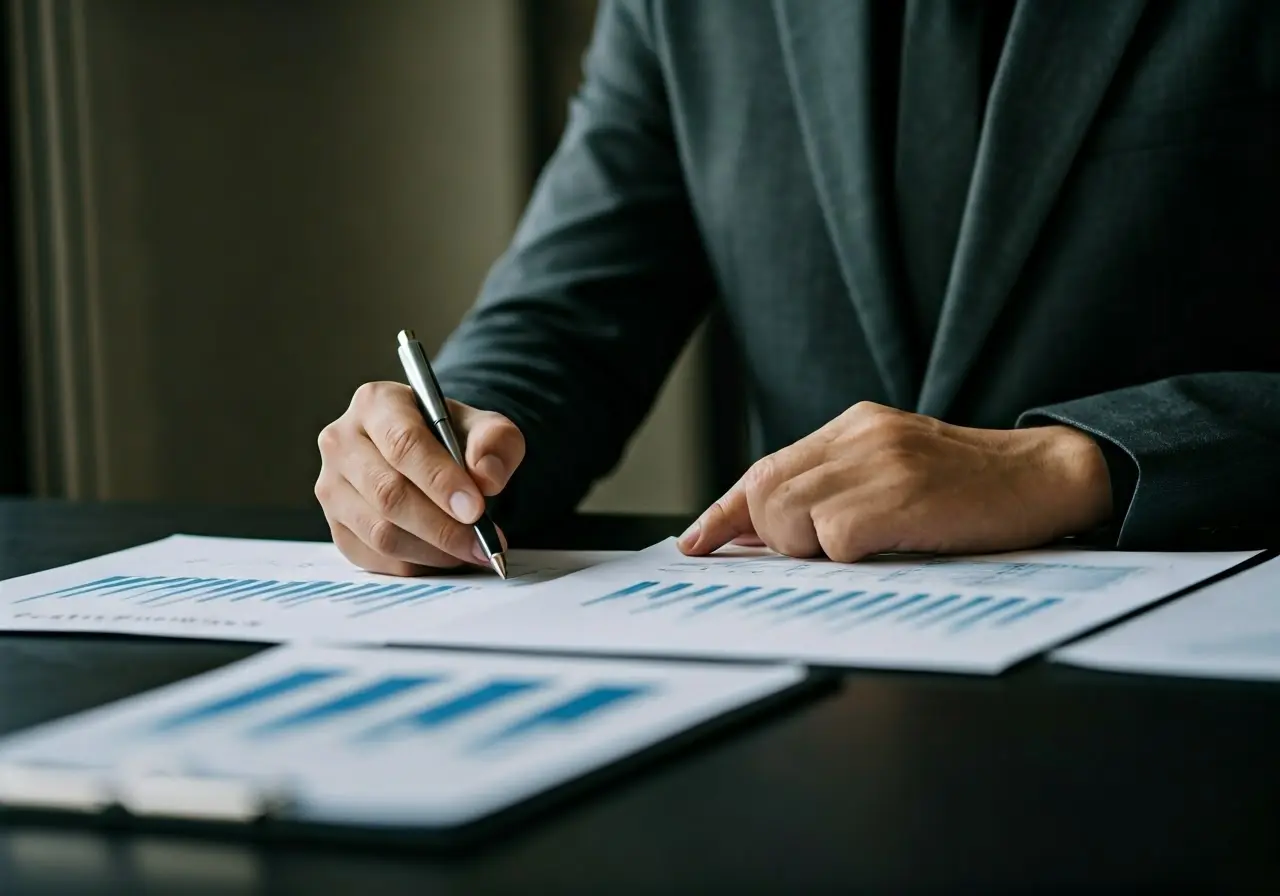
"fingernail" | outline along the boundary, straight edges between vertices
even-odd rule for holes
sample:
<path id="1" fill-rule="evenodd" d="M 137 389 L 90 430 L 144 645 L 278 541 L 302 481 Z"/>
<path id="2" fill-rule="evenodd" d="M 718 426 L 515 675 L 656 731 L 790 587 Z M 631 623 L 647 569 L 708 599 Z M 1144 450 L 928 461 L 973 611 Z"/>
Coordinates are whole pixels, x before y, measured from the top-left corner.
<path id="1" fill-rule="evenodd" d="M 472 549 L 472 553 L 477 562 L 483 565 L 489 565 L 489 559 L 480 545 L 477 542 Z"/>
<path id="2" fill-rule="evenodd" d="M 458 491 L 452 495 L 449 502 L 452 514 L 459 521 L 465 523 L 472 523 L 480 516 L 480 508 L 477 501 L 469 494 L 463 491 Z"/>
<path id="3" fill-rule="evenodd" d="M 495 455 L 484 455 L 476 464 L 476 471 L 490 482 L 496 484 L 503 484 L 505 475 L 505 467 L 502 461 Z"/>
<path id="4" fill-rule="evenodd" d="M 679 546 L 685 548 L 692 547 L 697 541 L 701 528 L 701 521 L 697 520 L 681 535 L 678 541 Z"/>

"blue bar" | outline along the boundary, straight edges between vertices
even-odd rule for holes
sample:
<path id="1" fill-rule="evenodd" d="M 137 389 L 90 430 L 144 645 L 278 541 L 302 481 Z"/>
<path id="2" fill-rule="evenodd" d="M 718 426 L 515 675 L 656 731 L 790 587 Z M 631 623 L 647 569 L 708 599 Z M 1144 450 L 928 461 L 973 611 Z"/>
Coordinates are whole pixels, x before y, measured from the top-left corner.
<path id="1" fill-rule="evenodd" d="M 279 605 L 284 606 L 304 602 L 316 598 L 328 600 L 358 592 L 362 592 L 376 586 L 376 584 L 364 583 L 338 583 L 320 582 L 319 584 L 327 586 L 311 590 L 305 590 L 286 596 L 280 596 Z"/>
<path id="2" fill-rule="evenodd" d="M 229 596 L 233 595 L 242 598 L 267 593 L 273 596 L 290 587 L 292 583 L 286 581 L 282 582 L 278 580 L 266 580 L 253 584 L 228 590 L 221 593 L 213 593 L 195 598 L 195 602 L 206 602 L 211 600 L 236 599 Z"/>
<path id="3" fill-rule="evenodd" d="M 382 611 L 391 607 L 437 595 L 439 593 L 454 590 L 452 586 L 445 585 L 424 589 L 417 587 L 413 588 L 409 593 L 379 605 L 371 607 L 349 615 L 348 618 L 354 618 Z"/>
<path id="4" fill-rule="evenodd" d="M 544 679 L 496 679 L 428 708 L 377 726 L 360 735 L 361 740 L 374 739 L 393 732 L 404 730 L 431 730 L 440 728 L 483 711 L 518 696 L 543 688 L 548 682 Z"/>
<path id="5" fill-rule="evenodd" d="M 793 587 L 778 588 L 752 598 L 737 605 L 737 609 L 744 609 L 764 603 L 783 594 L 789 593 L 795 590 L 794 586 Z"/>
<path id="6" fill-rule="evenodd" d="M 177 714 L 157 722 L 153 728 L 158 732 L 168 732 L 239 711 L 282 695 L 297 691 L 342 674 L 342 669 L 302 669 L 253 687 L 247 690 Z"/>
<path id="7" fill-rule="evenodd" d="M 139 605 L 145 604 L 161 607 L 193 600 L 200 602 L 221 599 L 222 595 L 211 593 L 206 596 L 197 598 L 196 596 L 202 589 L 197 586 L 192 592 L 183 594 L 182 589 L 166 590 L 143 601 L 138 601 Z M 221 589 L 227 594 L 243 591 L 251 586 L 243 586 L 229 590 Z"/>
<path id="8" fill-rule="evenodd" d="M 929 599 L 932 595 L 928 593 L 916 593 L 896 603 L 884 606 L 869 614 L 859 617 L 856 624 L 860 625 L 891 614 L 895 614 L 899 611 Z M 902 621 L 900 617 L 894 621 Z"/>
<path id="9" fill-rule="evenodd" d="M 341 587 L 335 583 L 322 581 L 302 581 L 300 582 L 286 583 L 286 587 L 280 589 L 271 596 L 273 600 L 287 595 L 294 596 L 309 593 L 321 592 Z M 229 599 L 229 602 L 236 602 L 245 599 L 251 595 L 240 594 Z"/>
<path id="10" fill-rule="evenodd" d="M 902 623 L 926 615 L 934 610 L 960 599 L 961 595 L 957 594 L 952 594 L 941 597 L 933 602 L 916 608 L 909 612 L 898 617 L 897 622 Z"/>
<path id="11" fill-rule="evenodd" d="M 36 597 L 68 596 L 78 591 L 92 590 L 111 583 L 136 582 L 140 577 L 118 575 L 103 578 L 34 596 L 22 600 L 30 600 Z"/>
<path id="12" fill-rule="evenodd" d="M 355 712 L 410 691 L 419 687 L 442 680 L 439 675 L 393 675 L 363 686 L 353 691 L 322 702 L 317 705 L 262 724 L 251 732 L 249 736 L 260 737 L 323 722 L 339 716 Z"/>
<path id="13" fill-rule="evenodd" d="M 993 599 L 989 596 L 982 596 L 971 599 L 957 606 L 948 609 L 931 617 L 925 617 L 917 624 L 916 628 L 926 628 L 937 623 L 964 613 L 971 609 L 982 605 Z"/>
<path id="14" fill-rule="evenodd" d="M 689 613 L 700 613 L 720 605 L 736 599 L 742 596 L 758 590 L 760 586 L 746 586 L 719 596 L 711 600 L 696 605 L 689 609 Z"/>
<path id="15" fill-rule="evenodd" d="M 380 592 L 372 592 L 353 601 L 354 604 L 364 604 L 370 601 L 399 596 L 409 592 L 421 590 L 424 586 L 418 583 L 405 584 L 388 586 Z"/>
<path id="16" fill-rule="evenodd" d="M 401 586 L 395 585 L 384 585 L 377 583 L 370 583 L 362 588 L 329 598 L 330 602 L 335 603 L 345 602 L 357 597 L 362 597 L 386 591 Z"/>
<path id="17" fill-rule="evenodd" d="M 214 579 L 212 585 L 196 589 L 186 596 L 188 597 L 214 595 L 231 591 L 235 591 L 258 583 L 261 580 L 245 579 Z M 141 605 L 146 605 L 163 599 L 167 595 L 161 594 L 137 602 Z"/>
<path id="18" fill-rule="evenodd" d="M 1024 618 L 1042 610 L 1047 609 L 1063 602 L 1061 598 L 1050 597 L 1031 604 L 1006 617 L 996 620 L 992 623 L 994 627 L 1007 625 L 1019 619 Z"/>
<path id="19" fill-rule="evenodd" d="M 780 612 L 792 607 L 805 603 L 814 598 L 830 593 L 830 589 L 818 589 L 798 595 L 774 606 L 763 608 L 769 612 Z"/>
<path id="20" fill-rule="evenodd" d="M 609 707 L 651 692 L 651 687 L 646 685 L 603 685 L 591 688 L 563 702 L 535 713 L 510 725 L 475 746 L 478 751 L 521 738 L 539 729 L 571 726 Z"/>
<path id="21" fill-rule="evenodd" d="M 998 602 L 969 617 L 959 620 L 951 626 L 950 631 L 954 633 L 962 631 L 983 619 L 1026 602 L 1024 598 L 1016 597 L 1007 599 Z"/>
<path id="22" fill-rule="evenodd" d="M 656 581 L 642 581 L 614 592 L 584 602 L 580 606 L 587 606 L 606 601 L 633 595 L 660 583 Z"/>
<path id="23" fill-rule="evenodd" d="M 681 582 L 667 586 L 645 596 L 649 600 L 654 600 L 663 596 L 680 591 L 688 587 L 691 583 L 685 582 Z"/>
<path id="24" fill-rule="evenodd" d="M 161 583 L 147 586 L 143 586 L 132 591 L 125 598 L 136 597 L 155 592 L 173 593 L 180 590 L 184 587 L 197 587 L 206 580 L 193 577 L 180 577 L 178 578 L 166 578 Z"/>
<path id="25" fill-rule="evenodd" d="M 883 592 L 867 598 L 846 607 L 832 617 L 838 620 L 845 620 L 850 616 L 864 610 L 881 604 L 898 596 L 900 592 Z"/>
<path id="26" fill-rule="evenodd" d="M 865 594 L 866 592 L 861 590 L 857 590 L 841 594 L 827 601 L 809 607 L 805 607 L 793 614 L 791 618 L 800 618 L 820 613 L 824 611 L 838 606 L 843 603 Z"/>
<path id="27" fill-rule="evenodd" d="M 164 582 L 167 577 L 144 577 L 128 584 L 121 586 L 109 586 L 104 588 L 94 589 L 100 595 L 105 595 L 134 590 L 140 586 Z"/>
<path id="28" fill-rule="evenodd" d="M 205 586 L 193 590 L 189 596 L 215 594 L 238 589 L 257 583 L 262 580 L 250 579 L 233 579 L 215 578 L 208 581 Z M 138 603 L 146 603 L 153 599 L 159 599 L 165 595 L 158 595 L 146 601 L 142 601 Z"/>
<path id="29" fill-rule="evenodd" d="M 139 595 L 154 591 L 158 592 L 158 596 L 171 596 L 177 594 L 201 590 L 210 586 L 219 580 L 203 577 L 192 579 L 186 584 L 161 587 L 157 589 L 144 589 L 138 592 Z"/>
<path id="30" fill-rule="evenodd" d="M 648 612 L 662 609 L 681 602 L 710 594 L 722 589 L 727 586 L 716 584 L 683 594 L 678 595 L 671 599 L 645 605 L 629 611 L 633 614 Z"/>

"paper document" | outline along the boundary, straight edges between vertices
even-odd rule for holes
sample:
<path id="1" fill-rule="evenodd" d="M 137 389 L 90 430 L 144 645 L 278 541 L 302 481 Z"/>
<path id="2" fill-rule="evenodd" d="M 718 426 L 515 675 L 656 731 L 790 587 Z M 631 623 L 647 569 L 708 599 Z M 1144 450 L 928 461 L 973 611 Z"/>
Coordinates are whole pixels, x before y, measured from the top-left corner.
<path id="1" fill-rule="evenodd" d="M 424 638 L 445 621 L 509 602 L 527 587 L 613 557 L 624 552 L 509 551 L 509 579 L 504 582 L 485 569 L 454 575 L 408 578 L 367 574 L 350 564 L 331 543 L 173 536 L 168 539 L 0 583 L 0 630 L 69 631 L 259 641 L 379 642 L 408 632 Z"/>
<path id="2" fill-rule="evenodd" d="M 1105 670 L 1205 677 L 1280 679 L 1280 560 L 1271 560 L 1192 593 L 1127 622 L 1055 652 L 1051 658 L 1059 662 Z"/>
<path id="3" fill-rule="evenodd" d="M 784 659 L 825 664 L 996 673 L 1067 638 L 1236 565 L 1255 553 L 1136 553 L 1054 549 L 972 557 L 876 559 L 854 564 L 795 560 L 757 549 L 732 548 L 707 558 L 686 558 L 670 540 L 633 555 L 541 585 L 518 602 L 442 626 L 435 643 L 622 654 Z"/>
<path id="4" fill-rule="evenodd" d="M 375 826 L 449 826 L 468 822 L 586 773 L 726 713 L 798 685 L 806 674 L 796 667 L 541 658 L 417 650 L 339 648 L 294 645 L 272 649 L 240 663 L 0 740 L 0 802 L 9 805 L 71 808 L 119 803 L 134 813 L 250 820 L 254 792 L 282 797 L 278 816 L 294 820 Z"/>

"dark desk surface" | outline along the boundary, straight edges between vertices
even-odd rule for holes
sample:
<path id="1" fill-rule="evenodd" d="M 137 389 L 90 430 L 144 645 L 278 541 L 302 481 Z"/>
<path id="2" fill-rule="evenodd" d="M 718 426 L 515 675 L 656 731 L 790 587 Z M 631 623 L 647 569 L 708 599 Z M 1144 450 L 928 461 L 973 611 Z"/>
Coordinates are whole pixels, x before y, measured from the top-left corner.
<path id="1" fill-rule="evenodd" d="M 1035 663 L 997 679 L 851 672 L 837 691 L 579 800 L 469 855 L 442 857 L 332 848 L 275 847 L 59 830 L 0 829 L 0 893 L 334 893 L 759 892 L 952 890 L 962 892 L 1146 889 L 1280 891 L 1280 686 L 1109 676 Z M 6 732 L 112 700 L 247 656 L 254 647 L 199 642 L 60 636 L 0 635 L 0 732 Z M 324 538 L 318 514 L 123 506 L 84 506 L 0 501 L 0 579 L 56 565 L 179 532 L 267 537 Z M 555 546 L 637 548 L 680 529 L 676 519 L 583 518 L 544 533 Z"/>

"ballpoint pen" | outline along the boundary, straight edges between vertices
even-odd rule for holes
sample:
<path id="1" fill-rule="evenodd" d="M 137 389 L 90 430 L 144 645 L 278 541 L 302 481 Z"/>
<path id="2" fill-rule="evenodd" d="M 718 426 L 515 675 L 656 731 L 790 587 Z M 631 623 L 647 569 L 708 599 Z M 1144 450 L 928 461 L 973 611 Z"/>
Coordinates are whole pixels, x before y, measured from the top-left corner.
<path id="1" fill-rule="evenodd" d="M 447 406 L 425 351 L 412 330 L 401 330 L 398 335 L 398 355 L 420 410 L 433 432 L 457 463 L 466 471 L 465 456 L 455 433 Z M 473 525 L 479 543 L 493 570 L 503 579 L 507 578 L 506 562 L 500 537 L 486 509 Z"/>

